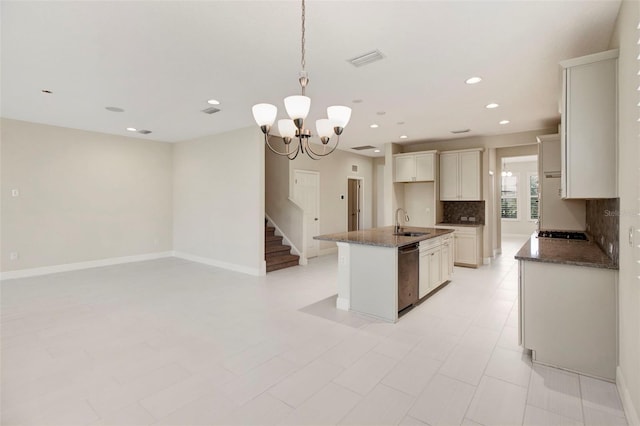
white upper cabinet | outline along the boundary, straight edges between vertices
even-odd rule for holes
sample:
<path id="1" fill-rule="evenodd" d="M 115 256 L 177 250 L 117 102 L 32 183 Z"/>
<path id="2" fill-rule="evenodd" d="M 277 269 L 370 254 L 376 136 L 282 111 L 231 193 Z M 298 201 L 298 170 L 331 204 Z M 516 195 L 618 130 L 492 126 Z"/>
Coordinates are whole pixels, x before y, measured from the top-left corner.
<path id="1" fill-rule="evenodd" d="M 451 151 L 440 153 L 440 199 L 444 201 L 478 201 L 482 200 L 481 182 L 481 150 L 466 150 L 462 151 Z"/>
<path id="2" fill-rule="evenodd" d="M 399 154 L 394 155 L 395 169 L 395 173 L 394 182 L 408 182 L 429 181 L 433 181 L 435 177 L 435 159 L 436 157 L 435 152 L 426 152 Z"/>
<path id="3" fill-rule="evenodd" d="M 561 62 L 563 69 L 563 109 L 561 131 L 561 161 L 562 175 L 561 186 L 563 198 L 613 198 L 617 197 L 617 50 L 603 52 Z"/>

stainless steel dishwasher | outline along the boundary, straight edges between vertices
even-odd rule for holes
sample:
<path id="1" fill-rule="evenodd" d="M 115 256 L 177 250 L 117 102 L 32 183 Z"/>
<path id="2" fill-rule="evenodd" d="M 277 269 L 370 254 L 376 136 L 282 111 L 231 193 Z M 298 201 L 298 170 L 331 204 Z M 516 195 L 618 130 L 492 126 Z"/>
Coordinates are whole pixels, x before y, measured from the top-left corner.
<path id="1" fill-rule="evenodd" d="M 398 247 L 398 313 L 417 303 L 418 299 L 419 271 L 419 243 Z"/>

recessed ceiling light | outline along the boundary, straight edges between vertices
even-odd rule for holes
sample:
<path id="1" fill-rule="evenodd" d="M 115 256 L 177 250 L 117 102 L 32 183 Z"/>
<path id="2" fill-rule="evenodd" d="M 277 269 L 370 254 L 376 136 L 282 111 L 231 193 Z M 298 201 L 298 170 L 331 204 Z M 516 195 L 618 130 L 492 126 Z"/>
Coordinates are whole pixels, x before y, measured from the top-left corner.
<path id="1" fill-rule="evenodd" d="M 471 131 L 469 130 L 471 129 L 468 128 L 464 129 L 452 130 L 451 133 L 456 134 L 467 133 Z"/>
<path id="2" fill-rule="evenodd" d="M 466 80 L 465 83 L 470 85 L 475 84 L 476 84 L 482 81 L 482 78 L 480 77 L 471 77 Z"/>
<path id="3" fill-rule="evenodd" d="M 364 101 L 361 99 L 355 99 L 351 102 L 358 104 L 358 103 L 362 103 Z"/>
<path id="4" fill-rule="evenodd" d="M 209 104 L 214 105 L 218 105 L 221 103 L 217 100 L 215 99 L 211 99 L 206 102 Z"/>
<path id="5" fill-rule="evenodd" d="M 374 153 L 379 153 L 382 151 L 380 149 L 376 149 L 375 151 L 374 149 Z"/>
<path id="6" fill-rule="evenodd" d="M 401 134 L 400 139 L 406 139 L 409 137 L 406 135 L 402 135 Z"/>
<path id="7" fill-rule="evenodd" d="M 376 112 L 378 113 L 376 114 L 381 116 L 386 114 L 386 112 L 384 111 L 383 111 Z"/>
<path id="8" fill-rule="evenodd" d="M 117 107 L 111 106 L 107 106 L 109 107 L 105 107 L 105 109 L 111 112 L 124 112 L 124 109 Z"/>
<path id="9" fill-rule="evenodd" d="M 135 132 L 138 130 L 135 128 L 131 127 L 127 127 L 126 130 L 131 132 Z"/>
<path id="10" fill-rule="evenodd" d="M 499 107 L 499 104 L 495 103 L 490 103 L 485 106 L 485 107 L 489 109 L 493 109 Z"/>
<path id="11" fill-rule="evenodd" d="M 403 125 L 406 123 L 404 121 L 401 121 L 397 122 L 397 125 Z"/>
<path id="12" fill-rule="evenodd" d="M 511 122 L 508 120 L 502 120 L 498 123 L 502 125 L 508 124 Z"/>
<path id="13" fill-rule="evenodd" d="M 52 94 L 52 91 L 46 89 L 42 89 L 41 92 L 47 94 Z"/>
<path id="14" fill-rule="evenodd" d="M 377 124 L 372 124 L 368 127 L 373 128 L 377 128 L 380 126 Z"/>

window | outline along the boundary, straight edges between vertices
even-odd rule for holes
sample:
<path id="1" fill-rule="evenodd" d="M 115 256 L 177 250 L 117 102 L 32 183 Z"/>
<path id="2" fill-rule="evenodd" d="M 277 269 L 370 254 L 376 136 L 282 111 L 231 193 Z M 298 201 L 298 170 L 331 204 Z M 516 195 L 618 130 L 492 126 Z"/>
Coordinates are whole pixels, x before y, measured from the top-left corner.
<path id="1" fill-rule="evenodd" d="M 538 174 L 529 174 L 528 179 L 529 177 L 529 220 L 537 220 L 539 217 L 539 203 L 538 180 Z"/>
<path id="2" fill-rule="evenodd" d="M 501 195 L 501 219 L 511 219 L 518 220 L 518 200 L 517 196 L 518 192 L 517 185 L 518 187 L 518 177 L 515 173 L 510 176 L 502 176 Z"/>

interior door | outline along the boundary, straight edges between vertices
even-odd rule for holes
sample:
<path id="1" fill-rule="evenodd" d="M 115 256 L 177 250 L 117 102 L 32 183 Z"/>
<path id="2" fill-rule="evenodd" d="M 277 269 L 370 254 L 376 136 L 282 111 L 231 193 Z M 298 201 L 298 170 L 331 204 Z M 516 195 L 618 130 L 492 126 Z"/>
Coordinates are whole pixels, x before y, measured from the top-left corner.
<path id="1" fill-rule="evenodd" d="M 348 179 L 348 204 L 347 213 L 348 231 L 354 231 L 360 229 L 360 182 L 358 179 Z"/>
<path id="2" fill-rule="evenodd" d="M 296 203 L 301 206 L 304 212 L 304 226 L 306 230 L 304 253 L 307 258 L 316 257 L 318 254 L 318 241 L 313 239 L 313 237 L 319 235 L 319 188 L 320 176 L 318 172 L 295 170 L 294 174 L 293 197 Z"/>

